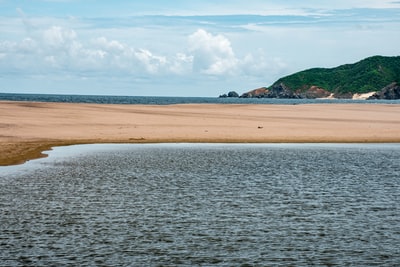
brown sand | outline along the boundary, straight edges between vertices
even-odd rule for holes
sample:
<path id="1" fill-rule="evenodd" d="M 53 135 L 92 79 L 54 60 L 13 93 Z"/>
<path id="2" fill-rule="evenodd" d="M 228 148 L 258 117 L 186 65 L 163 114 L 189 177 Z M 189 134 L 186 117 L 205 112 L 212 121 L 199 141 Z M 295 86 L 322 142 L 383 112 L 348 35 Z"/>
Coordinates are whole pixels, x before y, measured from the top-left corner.
<path id="1" fill-rule="evenodd" d="M 291 105 L 192 104 L 163 106 L 159 105 L 110 105 L 58 103 L 8 102 L 0 102 L 0 165 L 7 165 L 21 163 L 27 160 L 43 156 L 41 152 L 54 146 L 75 144 L 102 143 L 204 142 L 313 142 L 400 142 L 400 105 L 372 104 L 325 104 Z"/>

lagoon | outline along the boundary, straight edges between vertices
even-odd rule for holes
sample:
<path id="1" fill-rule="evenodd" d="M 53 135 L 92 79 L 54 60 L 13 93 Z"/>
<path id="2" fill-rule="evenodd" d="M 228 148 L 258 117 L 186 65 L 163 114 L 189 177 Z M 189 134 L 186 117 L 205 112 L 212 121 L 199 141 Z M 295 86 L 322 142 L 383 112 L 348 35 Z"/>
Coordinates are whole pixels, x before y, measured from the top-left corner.
<path id="1" fill-rule="evenodd" d="M 48 158 L 31 161 L 23 165 L 0 168 L 0 261 L 3 265 L 16 266 L 71 265 L 166 266 L 265 266 L 312 265 L 393 266 L 400 262 L 400 144 L 143 144 L 115 145 L 86 145 L 55 148 Z"/>

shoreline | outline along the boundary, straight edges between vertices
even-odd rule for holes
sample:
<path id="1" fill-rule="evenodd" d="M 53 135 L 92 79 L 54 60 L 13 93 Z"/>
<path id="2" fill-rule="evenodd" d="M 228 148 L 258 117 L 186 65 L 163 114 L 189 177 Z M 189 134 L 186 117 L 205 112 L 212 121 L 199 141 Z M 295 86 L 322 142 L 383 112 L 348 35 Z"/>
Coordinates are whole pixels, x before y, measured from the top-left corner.
<path id="1" fill-rule="evenodd" d="M 277 143 L 400 143 L 400 105 L 380 104 L 306 104 L 298 105 L 222 104 L 135 105 L 26 102 L 0 101 L 0 166 L 20 164 L 33 159 L 47 156 L 41 153 L 54 147 L 82 144 L 113 143 Z"/>
<path id="2" fill-rule="evenodd" d="M 372 141 L 374 142 L 367 141 L 361 142 L 357 140 L 335 141 L 310 141 L 292 140 L 294 141 L 286 140 L 267 141 L 269 142 L 262 141 L 244 142 L 239 140 L 221 141 L 206 141 L 208 142 L 186 140 L 180 141 L 158 141 L 160 142 L 153 141 L 149 142 L 143 141 L 138 141 L 134 142 L 130 141 L 112 141 L 114 140 L 107 141 L 103 140 L 95 141 L 84 141 L 80 140 L 72 141 L 51 141 L 27 142 L 4 144 L 0 144 L 6 146 L 6 151 L 9 144 L 16 153 L 5 153 L 6 157 L 0 155 L 0 167 L 5 166 L 10 166 L 23 164 L 29 161 L 42 158 L 49 157 L 44 151 L 50 151 L 57 147 L 61 147 L 79 145 L 111 144 L 178 144 L 182 143 L 195 144 L 400 144 L 400 140 L 394 139 L 396 140 Z M 5 152 L 2 148 L 0 152 Z"/>

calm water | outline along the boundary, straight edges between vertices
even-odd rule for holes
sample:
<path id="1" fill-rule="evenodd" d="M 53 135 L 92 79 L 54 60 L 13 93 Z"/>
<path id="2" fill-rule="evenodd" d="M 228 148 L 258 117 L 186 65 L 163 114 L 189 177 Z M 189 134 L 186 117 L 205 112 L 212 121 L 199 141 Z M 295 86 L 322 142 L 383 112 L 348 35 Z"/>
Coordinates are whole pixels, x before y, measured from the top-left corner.
<path id="1" fill-rule="evenodd" d="M 63 95 L 41 94 L 22 94 L 0 93 L 0 100 L 23 101 L 50 102 L 82 103 L 114 104 L 142 104 L 161 105 L 176 104 L 199 103 L 234 104 L 298 104 L 321 103 L 365 103 L 396 104 L 400 104 L 400 100 L 366 100 L 326 99 L 285 99 L 251 98 L 247 99 L 243 98 L 229 98 L 207 97 L 162 97 L 140 96 L 113 96 L 79 95 Z"/>
<path id="2" fill-rule="evenodd" d="M 49 158 L 33 161 L 21 166 L 0 168 L 0 266 L 60 266 L 64 265 L 133 266 L 304 266 L 309 265 L 336 266 L 397 266 L 400 262 L 400 144 L 365 145 L 317 144 L 236 145 L 214 144 L 161 144 L 157 145 L 105 145 L 77 146 L 55 149 Z"/>

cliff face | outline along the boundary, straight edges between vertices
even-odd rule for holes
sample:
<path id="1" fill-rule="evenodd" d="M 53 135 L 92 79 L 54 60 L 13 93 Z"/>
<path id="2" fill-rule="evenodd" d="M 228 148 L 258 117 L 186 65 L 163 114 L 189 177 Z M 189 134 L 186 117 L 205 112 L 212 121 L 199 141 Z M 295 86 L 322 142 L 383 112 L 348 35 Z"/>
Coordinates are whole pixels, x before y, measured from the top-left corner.
<path id="1" fill-rule="evenodd" d="M 240 96 L 243 98 L 273 98 L 302 98 L 293 92 L 283 84 L 279 84 L 269 88 L 270 89 L 264 87 L 252 90 Z"/>
<path id="2" fill-rule="evenodd" d="M 374 94 L 367 99 L 380 99 L 393 100 L 400 99 L 400 85 L 396 82 L 393 83 L 387 86 L 380 91 Z"/>
<path id="3" fill-rule="evenodd" d="M 325 98 L 333 96 L 331 95 L 333 94 L 324 89 L 317 86 L 311 86 L 308 90 L 303 93 L 300 93 L 300 95 L 304 98 L 312 98 L 310 99 L 317 98 Z"/>
<path id="4" fill-rule="evenodd" d="M 353 64 L 349 64 L 330 69 L 322 68 L 316 68 L 303 71 L 281 78 L 270 87 L 264 87 L 252 90 L 240 96 L 244 98 L 252 97 L 263 98 L 335 98 L 350 99 L 355 97 L 360 98 L 360 95 L 369 95 L 368 99 L 400 99 L 398 85 L 400 82 L 400 56 L 392 57 L 374 56 Z"/>
<path id="5" fill-rule="evenodd" d="M 271 86 L 271 88 L 262 87 L 262 88 L 255 89 L 245 93 L 240 96 L 242 98 L 274 98 L 297 99 L 306 99 L 327 98 L 352 98 L 353 94 L 335 94 L 328 91 L 322 88 L 316 86 L 312 86 L 305 91 L 297 91 L 293 92 L 290 88 L 283 83 L 282 83 Z"/>
<path id="6" fill-rule="evenodd" d="M 281 83 L 282 84 L 275 85 L 270 88 L 263 87 L 252 90 L 240 96 L 240 97 L 245 98 L 249 98 L 253 97 L 260 98 L 302 98 L 296 94 L 289 89 L 285 84 Z"/>

